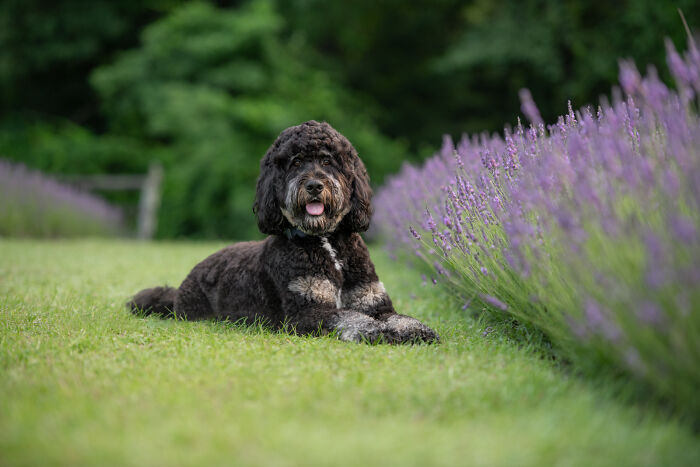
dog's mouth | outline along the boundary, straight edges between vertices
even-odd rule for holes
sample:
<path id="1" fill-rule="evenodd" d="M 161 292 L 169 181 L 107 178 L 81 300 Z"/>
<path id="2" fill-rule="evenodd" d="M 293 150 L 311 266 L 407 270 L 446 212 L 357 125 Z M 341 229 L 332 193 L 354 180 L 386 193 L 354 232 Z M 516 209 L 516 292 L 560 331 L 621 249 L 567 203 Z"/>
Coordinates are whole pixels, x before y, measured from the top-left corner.
<path id="1" fill-rule="evenodd" d="M 312 202 L 310 202 L 305 205 L 305 209 L 307 213 L 308 214 L 312 216 L 319 216 L 323 214 L 325 208 L 323 203 L 316 201 Z"/>
<path id="2" fill-rule="evenodd" d="M 324 182 L 324 187 L 320 193 L 309 193 L 304 184 L 304 179 L 294 179 L 288 186 L 285 202 L 281 202 L 281 209 L 284 216 L 293 227 L 309 235 L 319 235 L 334 231 L 342 219 L 350 209 L 349 203 L 342 201 L 346 198 L 339 183 L 330 179 Z"/>

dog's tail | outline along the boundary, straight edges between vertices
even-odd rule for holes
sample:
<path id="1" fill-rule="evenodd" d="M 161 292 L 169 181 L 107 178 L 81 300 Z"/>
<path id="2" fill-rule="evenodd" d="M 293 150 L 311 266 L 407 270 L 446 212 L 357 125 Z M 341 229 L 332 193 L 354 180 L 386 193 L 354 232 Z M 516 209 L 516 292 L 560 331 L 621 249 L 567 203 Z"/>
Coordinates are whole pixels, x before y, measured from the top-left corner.
<path id="1" fill-rule="evenodd" d="M 157 315 L 163 317 L 174 317 L 174 302 L 178 289 L 166 286 L 164 287 L 156 287 L 142 290 L 136 294 L 133 298 L 128 301 L 126 305 L 134 314 L 144 315 Z"/>

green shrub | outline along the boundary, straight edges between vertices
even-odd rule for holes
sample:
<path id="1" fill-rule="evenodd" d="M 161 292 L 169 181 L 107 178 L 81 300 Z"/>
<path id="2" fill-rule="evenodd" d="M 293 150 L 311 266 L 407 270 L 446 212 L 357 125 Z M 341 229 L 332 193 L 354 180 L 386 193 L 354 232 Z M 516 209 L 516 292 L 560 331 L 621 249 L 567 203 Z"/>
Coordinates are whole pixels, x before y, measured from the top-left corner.
<path id="1" fill-rule="evenodd" d="M 236 10 L 223 10 L 201 3 L 185 5 L 145 29 L 140 48 L 126 52 L 111 65 L 100 68 L 93 74 L 92 81 L 103 101 L 103 108 L 112 132 L 150 145 L 158 144 L 167 156 L 160 156 L 166 168 L 163 202 L 159 224 L 159 235 L 165 237 L 190 236 L 211 237 L 222 236 L 242 238 L 256 235 L 257 231 L 251 211 L 260 158 L 283 128 L 311 119 L 327 120 L 352 141 L 366 162 L 371 174 L 380 175 L 397 167 L 404 154 L 402 146 L 385 138 L 376 131 L 355 99 L 333 82 L 327 74 L 309 68 L 305 63 L 306 50 L 302 41 L 282 41 L 282 18 L 274 11 L 271 2 L 253 2 Z"/>

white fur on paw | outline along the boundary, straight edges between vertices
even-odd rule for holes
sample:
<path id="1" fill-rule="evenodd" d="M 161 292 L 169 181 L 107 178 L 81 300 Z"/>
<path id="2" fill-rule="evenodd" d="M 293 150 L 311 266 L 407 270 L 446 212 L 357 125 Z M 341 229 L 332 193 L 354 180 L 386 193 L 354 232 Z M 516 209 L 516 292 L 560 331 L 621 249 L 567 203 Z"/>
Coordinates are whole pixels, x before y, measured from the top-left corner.
<path id="1" fill-rule="evenodd" d="M 340 340 L 347 341 L 359 342 L 364 339 L 375 340 L 382 331 L 383 327 L 381 323 L 366 315 L 359 313 L 352 312 L 346 314 L 339 318 L 334 327 L 338 332 L 338 336 Z"/>
<path id="2" fill-rule="evenodd" d="M 394 330 L 399 331 L 406 331 L 415 328 L 419 327 L 424 326 L 421 322 L 414 318 L 407 316 L 397 314 L 393 314 L 387 318 L 386 322 L 387 326 Z"/>
<path id="3" fill-rule="evenodd" d="M 388 317 L 385 322 L 387 330 L 392 340 L 399 342 L 421 341 L 430 342 L 439 340 L 437 333 L 416 319 L 408 316 L 395 314 Z"/>

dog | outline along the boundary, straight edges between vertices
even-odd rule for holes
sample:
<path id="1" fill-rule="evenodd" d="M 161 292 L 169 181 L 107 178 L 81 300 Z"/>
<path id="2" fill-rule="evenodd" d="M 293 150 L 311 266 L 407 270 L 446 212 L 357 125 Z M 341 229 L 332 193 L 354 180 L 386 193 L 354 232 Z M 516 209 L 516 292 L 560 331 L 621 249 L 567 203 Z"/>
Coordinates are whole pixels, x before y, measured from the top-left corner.
<path id="1" fill-rule="evenodd" d="M 359 233 L 367 230 L 372 215 L 371 190 L 367 171 L 352 144 L 327 122 L 309 121 L 283 130 L 261 160 L 253 209 L 260 232 L 270 235 L 264 240 L 236 243 L 215 253 L 196 265 L 178 288 L 156 287 L 140 291 L 126 305 L 135 313 L 191 320 L 213 319 L 252 322 L 261 320 L 271 327 L 301 334 L 333 334 L 343 341 L 399 343 L 439 342 L 439 334 L 414 318 L 397 313 L 383 285 L 379 280 L 365 244 Z"/>

